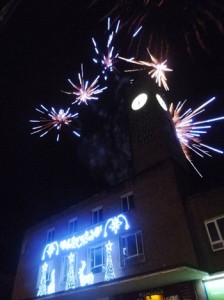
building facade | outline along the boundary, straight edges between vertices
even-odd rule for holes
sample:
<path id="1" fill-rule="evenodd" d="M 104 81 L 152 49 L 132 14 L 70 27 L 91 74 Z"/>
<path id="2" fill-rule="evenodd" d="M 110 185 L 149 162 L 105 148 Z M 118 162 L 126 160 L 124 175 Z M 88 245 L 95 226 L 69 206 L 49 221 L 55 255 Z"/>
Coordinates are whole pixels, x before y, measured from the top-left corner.
<path id="1" fill-rule="evenodd" d="M 191 181 L 191 174 L 177 138 L 165 103 L 155 90 L 151 90 L 143 79 L 128 89 L 127 98 L 131 107 L 131 101 L 135 99 L 129 115 L 130 135 L 133 160 L 133 173 L 131 177 L 99 194 L 85 200 L 31 228 L 25 234 L 12 296 L 12 300 L 27 299 L 55 299 L 148 300 L 215 300 L 224 299 L 224 206 L 222 198 L 224 187 L 197 194 Z M 140 92 L 146 95 L 146 99 L 135 98 Z"/>

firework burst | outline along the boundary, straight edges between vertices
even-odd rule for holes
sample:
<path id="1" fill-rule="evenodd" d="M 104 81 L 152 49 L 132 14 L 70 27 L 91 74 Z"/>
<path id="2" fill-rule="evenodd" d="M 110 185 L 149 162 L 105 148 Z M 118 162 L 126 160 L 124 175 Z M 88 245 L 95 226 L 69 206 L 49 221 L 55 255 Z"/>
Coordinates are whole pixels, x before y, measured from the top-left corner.
<path id="1" fill-rule="evenodd" d="M 102 51 L 100 51 L 96 41 L 93 37 L 92 40 L 94 47 L 96 57 L 93 58 L 94 63 L 99 64 L 101 64 L 102 68 L 102 73 L 105 80 L 107 80 L 108 76 L 108 73 L 113 72 L 117 73 L 116 62 L 119 54 L 115 49 L 114 45 L 113 44 L 114 38 L 115 36 L 118 32 L 120 24 L 120 21 L 118 21 L 116 26 L 114 30 L 111 29 L 111 25 L 110 18 L 108 18 L 107 23 L 107 30 L 108 36 L 105 49 Z"/>
<path id="2" fill-rule="evenodd" d="M 83 65 L 81 65 L 81 73 L 78 73 L 79 85 L 74 84 L 70 79 L 68 79 L 69 83 L 73 86 L 74 90 L 75 91 L 71 92 L 61 91 L 64 93 L 74 95 L 76 96 L 76 100 L 71 104 L 77 103 L 79 105 L 82 103 L 88 104 L 87 101 L 94 100 L 98 100 L 98 98 L 99 97 L 95 96 L 103 92 L 107 87 L 99 88 L 101 87 L 97 84 L 100 76 L 97 76 L 94 81 L 90 84 L 89 83 L 89 82 L 84 80 Z"/>
<path id="3" fill-rule="evenodd" d="M 151 75 L 151 78 L 155 78 L 156 83 L 161 87 L 161 85 L 166 89 L 164 90 L 169 90 L 167 83 L 167 79 L 165 75 L 165 72 L 170 71 L 172 71 L 172 69 L 168 68 L 166 64 L 166 60 L 162 62 L 160 62 L 150 53 L 148 49 L 147 50 L 151 59 L 151 62 L 143 61 L 141 60 L 127 59 L 119 56 L 119 58 L 128 62 L 139 65 L 143 66 L 143 69 L 131 70 L 126 70 L 126 72 L 131 71 L 138 71 L 143 70 L 146 68 L 150 68 L 150 70 L 148 72 L 149 75 Z"/>
<path id="4" fill-rule="evenodd" d="M 61 130 L 63 126 L 72 126 L 73 121 L 77 118 L 78 118 L 78 113 L 74 114 L 70 113 L 70 109 L 69 107 L 66 111 L 60 108 L 58 112 L 52 107 L 49 111 L 45 106 L 41 105 L 41 109 L 36 108 L 36 112 L 37 111 L 42 114 L 42 115 L 39 120 L 30 120 L 30 122 L 35 123 L 39 123 L 40 125 L 32 128 L 33 132 L 30 134 L 34 134 L 39 133 L 41 138 L 42 137 L 47 134 L 47 133 L 53 129 L 56 129 L 57 133 L 57 141 L 59 141 L 60 135 Z M 74 126 L 74 128 L 73 132 L 76 136 L 80 137 L 80 130 Z"/>
<path id="5" fill-rule="evenodd" d="M 117 18 L 122 19 L 123 27 L 126 27 L 126 31 L 132 31 L 141 26 L 145 29 L 141 33 L 141 38 L 139 42 L 139 48 L 149 48 L 161 56 L 167 56 L 170 50 L 177 45 L 181 45 L 191 56 L 195 47 L 207 52 L 212 45 L 212 40 L 208 37 L 212 30 L 214 33 L 223 34 L 224 30 L 223 21 L 223 4 L 219 1 L 208 0 L 206 3 L 202 0 L 197 1 L 193 0 L 187 1 L 177 1 L 159 0 L 149 1 L 151 0 L 121 0 L 119 1 L 110 1 L 106 8 L 106 15 L 109 15 L 115 19 Z M 93 0 L 93 5 L 104 5 L 104 0 Z"/>
<path id="6" fill-rule="evenodd" d="M 194 110 L 193 111 L 190 107 L 187 111 L 183 111 L 184 105 L 186 102 L 185 100 L 183 103 L 179 102 L 175 109 L 172 102 L 169 108 L 176 131 L 178 139 L 179 139 L 182 149 L 187 159 L 199 175 L 202 177 L 201 173 L 197 169 L 194 164 L 191 157 L 191 152 L 196 154 L 201 157 L 208 156 L 212 156 L 209 151 L 209 150 L 223 155 L 223 151 L 213 147 L 205 144 L 202 142 L 201 135 L 206 134 L 208 129 L 212 128 L 211 127 L 210 123 L 218 121 L 224 119 L 224 116 L 203 120 L 196 120 L 196 117 L 205 111 L 205 107 L 213 101 L 215 100 L 215 96 L 204 103 Z"/>

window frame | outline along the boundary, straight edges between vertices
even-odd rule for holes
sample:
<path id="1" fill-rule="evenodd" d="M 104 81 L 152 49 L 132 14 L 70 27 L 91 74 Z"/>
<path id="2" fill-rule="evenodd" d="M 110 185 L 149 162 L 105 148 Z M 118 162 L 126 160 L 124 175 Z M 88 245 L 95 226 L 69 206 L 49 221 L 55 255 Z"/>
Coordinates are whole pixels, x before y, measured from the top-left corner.
<path id="1" fill-rule="evenodd" d="M 26 251 L 27 245 L 27 239 L 23 240 L 23 242 L 21 248 L 20 255 L 24 255 Z"/>
<path id="2" fill-rule="evenodd" d="M 68 220 L 68 235 L 72 235 L 77 232 L 77 226 L 78 218 L 76 217 L 73 218 Z M 70 230 L 71 226 L 70 228 L 70 224 L 73 224 L 72 229 L 73 230 Z"/>
<path id="3" fill-rule="evenodd" d="M 49 244 L 53 242 L 54 240 L 55 242 L 55 227 L 53 227 L 47 230 L 46 244 Z"/>
<path id="4" fill-rule="evenodd" d="M 145 261 L 144 246 L 142 232 L 140 230 L 120 236 L 120 261 L 121 267 L 123 267 Z M 128 237 L 129 237 L 133 236 L 135 237 L 136 250 L 137 250 L 136 254 L 132 255 L 124 254 L 124 250 L 123 243 L 125 242 L 126 249 L 128 246 Z M 139 236 L 140 238 L 141 246 L 139 243 Z M 126 250 L 127 252 L 129 251 L 127 250 Z"/>
<path id="5" fill-rule="evenodd" d="M 93 209 L 92 208 L 91 215 L 91 224 L 94 225 L 99 223 L 103 221 L 103 206 L 99 206 L 97 207 Z M 97 212 L 97 217 L 96 220 L 97 218 L 96 222 L 94 219 L 95 219 L 94 217 Z M 100 213 L 99 215 L 100 210 L 102 212 L 102 216 L 100 219 Z"/>
<path id="6" fill-rule="evenodd" d="M 106 257 L 105 244 L 98 244 L 89 248 L 89 266 L 90 272 L 92 272 L 94 274 L 98 273 L 102 273 L 104 270 L 106 261 Z M 98 249 L 96 248 L 101 248 L 101 252 L 102 256 L 101 260 L 101 264 L 96 264 L 96 253 L 94 253 L 94 264 L 92 267 L 92 251 Z"/>
<path id="7" fill-rule="evenodd" d="M 134 194 L 131 190 L 131 192 L 129 192 L 121 196 L 120 197 L 120 208 L 122 213 L 124 213 L 130 211 L 132 208 L 133 210 L 135 206 L 134 199 Z M 124 208 L 124 206 L 123 202 L 126 198 L 127 209 Z M 131 196 L 133 197 L 131 201 L 129 198 Z M 132 204 L 131 203 L 131 202 L 132 201 L 133 201 Z"/>
<path id="8" fill-rule="evenodd" d="M 224 215 L 220 215 L 222 216 L 215 217 L 215 218 L 204 221 L 204 223 L 209 240 L 213 252 L 224 250 L 224 237 L 222 237 L 222 233 L 221 232 L 217 221 L 221 219 L 224 219 Z M 208 226 L 210 224 L 214 224 L 216 231 L 217 234 L 219 239 L 214 241 L 213 240 L 210 232 Z M 218 246 L 220 245 L 221 247 Z"/>

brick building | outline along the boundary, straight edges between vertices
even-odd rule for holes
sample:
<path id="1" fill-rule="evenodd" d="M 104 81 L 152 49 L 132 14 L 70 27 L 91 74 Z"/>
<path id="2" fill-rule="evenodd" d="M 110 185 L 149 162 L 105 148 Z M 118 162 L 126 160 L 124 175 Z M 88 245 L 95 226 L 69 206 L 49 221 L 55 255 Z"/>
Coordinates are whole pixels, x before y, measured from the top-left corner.
<path id="1" fill-rule="evenodd" d="M 218 300 L 224 298 L 224 206 L 222 198 L 224 187 L 218 188 L 201 193 L 196 192 L 186 160 L 176 136 L 172 121 L 160 94 L 142 80 L 128 88 L 126 96 L 131 107 L 131 102 L 135 97 L 134 105 L 129 113 L 129 122 L 133 169 L 132 176 L 103 192 L 81 202 L 27 230 L 24 239 L 12 296 L 12 300 L 25 299 L 60 299 L 144 300 L 148 299 L 183 300 Z M 141 91 L 145 93 L 143 99 L 135 98 Z"/>

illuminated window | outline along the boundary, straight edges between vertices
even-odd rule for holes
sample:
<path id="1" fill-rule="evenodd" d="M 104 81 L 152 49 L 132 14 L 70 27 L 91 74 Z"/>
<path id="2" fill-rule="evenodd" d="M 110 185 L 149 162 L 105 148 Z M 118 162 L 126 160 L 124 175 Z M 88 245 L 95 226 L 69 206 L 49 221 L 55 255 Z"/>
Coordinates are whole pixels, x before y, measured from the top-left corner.
<path id="1" fill-rule="evenodd" d="M 132 192 L 129 193 L 120 197 L 121 203 L 121 212 L 125 212 L 129 211 L 129 210 L 134 208 L 134 196 Z"/>
<path id="2" fill-rule="evenodd" d="M 95 224 L 103 221 L 103 209 L 100 205 L 100 207 L 98 207 L 93 210 L 92 211 L 92 224 Z"/>
<path id="3" fill-rule="evenodd" d="M 48 230 L 47 233 L 47 238 L 46 242 L 47 244 L 53 242 L 55 238 L 55 228 L 52 228 Z"/>
<path id="4" fill-rule="evenodd" d="M 105 245 L 100 245 L 102 246 L 95 247 L 90 249 L 90 265 L 91 271 L 93 274 L 98 273 L 103 271 L 103 268 L 105 264 Z"/>
<path id="5" fill-rule="evenodd" d="M 74 218 L 68 221 L 68 234 L 70 235 L 76 232 L 77 230 L 77 218 Z"/>
<path id="6" fill-rule="evenodd" d="M 133 264 L 143 261 L 144 261 L 144 255 L 143 246 L 142 235 L 140 231 L 138 231 L 138 232 L 123 236 L 120 239 L 120 245 L 121 265 L 123 266 Z"/>
<path id="7" fill-rule="evenodd" d="M 205 222 L 206 229 L 208 234 L 211 245 L 213 251 L 216 251 L 224 249 L 224 216 L 220 217 L 218 217 L 212 220 L 206 221 Z"/>

